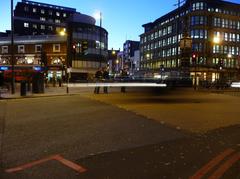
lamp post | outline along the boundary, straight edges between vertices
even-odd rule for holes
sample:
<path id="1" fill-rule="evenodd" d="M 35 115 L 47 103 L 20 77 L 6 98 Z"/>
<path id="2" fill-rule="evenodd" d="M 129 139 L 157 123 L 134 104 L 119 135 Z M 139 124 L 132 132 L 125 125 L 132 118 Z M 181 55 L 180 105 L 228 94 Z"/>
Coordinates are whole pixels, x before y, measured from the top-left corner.
<path id="1" fill-rule="evenodd" d="M 12 74 L 11 87 L 11 93 L 14 94 L 15 94 L 15 81 L 14 66 L 14 20 L 13 5 L 13 0 L 11 0 L 11 60 L 12 72 L 11 70 Z"/>
<path id="2" fill-rule="evenodd" d="M 213 45 L 219 45 L 221 41 L 220 36 L 219 38 L 219 34 L 218 34 L 214 36 L 213 39 Z M 221 71 L 219 74 L 219 70 L 220 66 L 218 63 L 217 67 L 218 80 L 220 81 L 221 79 L 220 75 Z M 219 64 L 220 61 L 218 61 Z M 221 69 L 220 68 L 220 70 L 221 70 Z M 216 78 L 216 77 L 215 76 L 215 78 Z"/>
<path id="3" fill-rule="evenodd" d="M 69 65 L 70 67 L 69 62 L 69 58 L 71 57 L 67 54 L 70 53 L 69 50 L 70 49 L 69 44 L 69 36 L 64 28 L 63 30 L 59 32 L 59 35 L 62 36 L 66 36 L 67 42 L 66 41 L 67 56 L 66 61 L 67 69 L 66 73 L 67 79 L 67 83 L 66 92 L 68 95 L 69 91 L 69 76 L 70 72 Z"/>

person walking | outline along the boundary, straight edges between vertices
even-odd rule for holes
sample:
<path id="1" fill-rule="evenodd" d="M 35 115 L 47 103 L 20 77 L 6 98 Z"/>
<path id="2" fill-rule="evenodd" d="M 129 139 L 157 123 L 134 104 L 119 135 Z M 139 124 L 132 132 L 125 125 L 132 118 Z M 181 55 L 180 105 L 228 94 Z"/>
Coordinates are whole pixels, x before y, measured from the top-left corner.
<path id="1" fill-rule="evenodd" d="M 107 67 L 105 67 L 103 73 L 103 79 L 105 83 L 109 81 L 109 72 Z M 106 93 L 107 95 L 108 91 L 108 87 L 106 86 L 104 86 L 104 93 Z"/>
<path id="2" fill-rule="evenodd" d="M 121 81 L 124 81 L 122 82 L 126 81 L 126 79 L 128 76 L 128 74 L 126 69 L 122 69 L 124 70 L 121 70 Z M 126 92 L 126 87 L 121 87 L 121 92 L 124 93 Z"/>
<path id="3" fill-rule="evenodd" d="M 100 67 L 96 73 L 95 72 L 95 77 L 96 83 L 101 82 L 103 75 L 102 69 Z M 94 92 L 95 94 L 99 94 L 100 88 L 99 86 L 96 86 Z"/>

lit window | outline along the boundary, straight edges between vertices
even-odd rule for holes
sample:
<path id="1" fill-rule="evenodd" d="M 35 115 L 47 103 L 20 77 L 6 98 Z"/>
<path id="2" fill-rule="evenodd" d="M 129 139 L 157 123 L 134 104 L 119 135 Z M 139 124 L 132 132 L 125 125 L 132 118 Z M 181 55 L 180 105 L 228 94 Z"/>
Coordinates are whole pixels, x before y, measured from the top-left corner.
<path id="1" fill-rule="evenodd" d="M 33 13 L 36 13 L 37 11 L 37 9 L 35 8 L 33 8 Z"/>
<path id="2" fill-rule="evenodd" d="M 60 23 L 62 22 L 58 19 L 55 19 L 55 23 Z"/>
<path id="3" fill-rule="evenodd" d="M 27 6 L 25 6 L 24 9 L 25 12 L 28 12 L 29 11 L 29 7 Z"/>
<path id="4" fill-rule="evenodd" d="M 58 12 L 56 12 L 56 16 L 58 16 L 59 18 L 60 14 L 59 12 Z"/>
<path id="5" fill-rule="evenodd" d="M 35 45 L 35 52 L 41 52 L 42 50 L 42 45 Z"/>
<path id="6" fill-rule="evenodd" d="M 53 52 L 60 52 L 60 44 L 53 44 Z"/>
<path id="7" fill-rule="evenodd" d="M 25 53 L 25 49 L 24 45 L 18 45 L 18 53 Z"/>
<path id="8" fill-rule="evenodd" d="M 67 14 L 65 13 L 63 13 L 63 17 L 67 17 Z"/>
<path id="9" fill-rule="evenodd" d="M 8 46 L 2 46 L 2 51 L 3 55 L 4 53 L 8 53 Z"/>
<path id="10" fill-rule="evenodd" d="M 41 25 L 40 28 L 43 30 L 45 30 L 45 25 Z"/>
<path id="11" fill-rule="evenodd" d="M 46 21 L 46 18 L 44 17 L 40 17 L 41 22 L 42 21 Z"/>
<path id="12" fill-rule="evenodd" d="M 25 21 L 24 26 L 26 28 L 30 27 L 29 26 L 29 23 L 26 23 Z"/>
<path id="13" fill-rule="evenodd" d="M 48 29 L 52 31 L 53 30 L 53 26 L 49 26 Z"/>
<path id="14" fill-rule="evenodd" d="M 41 9 L 41 14 L 45 14 L 45 10 L 43 9 Z"/>
<path id="15" fill-rule="evenodd" d="M 37 29 L 37 24 L 33 24 L 33 28 L 36 29 Z"/>

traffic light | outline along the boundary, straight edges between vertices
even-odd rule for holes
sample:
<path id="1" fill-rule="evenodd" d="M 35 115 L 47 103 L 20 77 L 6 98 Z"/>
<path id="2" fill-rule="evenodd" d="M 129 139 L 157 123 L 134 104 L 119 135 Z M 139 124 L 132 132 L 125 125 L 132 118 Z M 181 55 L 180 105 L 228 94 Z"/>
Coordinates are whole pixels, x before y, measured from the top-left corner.
<path id="1" fill-rule="evenodd" d="M 222 59 L 221 61 L 220 59 L 219 64 L 220 71 L 222 69 L 224 64 Z"/>
<path id="2" fill-rule="evenodd" d="M 194 52 L 192 55 L 192 62 L 195 66 L 196 64 L 196 60 L 197 56 Z"/>
<path id="3" fill-rule="evenodd" d="M 86 54 L 86 52 L 88 49 L 88 41 L 83 41 L 81 45 L 81 50 L 82 54 Z"/>
<path id="4" fill-rule="evenodd" d="M 75 56 L 76 52 L 76 45 L 74 43 L 72 46 L 72 52 Z"/>

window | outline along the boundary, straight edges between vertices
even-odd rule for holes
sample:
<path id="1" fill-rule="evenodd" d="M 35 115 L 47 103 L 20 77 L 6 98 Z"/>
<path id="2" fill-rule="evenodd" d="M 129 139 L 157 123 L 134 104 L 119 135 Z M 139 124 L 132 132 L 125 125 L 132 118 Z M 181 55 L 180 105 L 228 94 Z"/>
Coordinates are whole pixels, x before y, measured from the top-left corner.
<path id="1" fill-rule="evenodd" d="M 172 34 L 172 26 L 168 26 L 167 30 L 169 35 L 171 32 Z"/>
<path id="2" fill-rule="evenodd" d="M 45 30 L 45 25 L 42 25 L 40 26 L 41 30 Z"/>
<path id="3" fill-rule="evenodd" d="M 192 16 L 191 19 L 191 25 L 206 25 L 207 23 L 207 17 L 203 16 Z"/>
<path id="4" fill-rule="evenodd" d="M 50 16 L 51 15 L 54 13 L 51 11 L 48 12 Z"/>
<path id="5" fill-rule="evenodd" d="M 60 52 L 60 44 L 53 44 L 53 52 Z"/>
<path id="6" fill-rule="evenodd" d="M 28 28 L 29 27 L 29 23 L 25 22 L 24 25 L 25 28 Z"/>
<path id="7" fill-rule="evenodd" d="M 228 41 L 228 33 L 224 33 L 224 41 Z"/>
<path id="8" fill-rule="evenodd" d="M 27 6 L 25 6 L 24 9 L 25 12 L 28 12 L 29 11 L 29 7 Z"/>
<path id="9" fill-rule="evenodd" d="M 60 23 L 62 22 L 58 19 L 55 19 L 55 23 Z"/>
<path id="10" fill-rule="evenodd" d="M 25 53 L 25 46 L 23 45 L 18 45 L 18 53 Z"/>
<path id="11" fill-rule="evenodd" d="M 45 10 L 43 9 L 41 9 L 41 14 L 45 14 Z"/>
<path id="12" fill-rule="evenodd" d="M 38 12 L 37 11 L 36 7 L 35 9 L 34 7 L 32 11 L 34 12 L 32 13 L 34 13 Z"/>
<path id="13" fill-rule="evenodd" d="M 42 21 L 46 21 L 46 18 L 44 17 L 40 17 L 41 22 Z"/>
<path id="14" fill-rule="evenodd" d="M 203 10 L 205 7 L 205 3 L 201 2 L 196 2 L 198 3 L 193 3 L 192 5 L 192 9 L 193 11 L 198 10 Z"/>
<path id="15" fill-rule="evenodd" d="M 53 30 L 53 26 L 49 26 L 48 28 L 51 32 Z"/>
<path id="16" fill-rule="evenodd" d="M 42 45 L 35 45 L 35 52 L 41 52 L 42 50 Z"/>
<path id="17" fill-rule="evenodd" d="M 2 54 L 7 53 L 8 53 L 8 46 L 2 46 Z"/>
<path id="18" fill-rule="evenodd" d="M 216 27 L 221 27 L 221 19 L 219 18 L 214 18 L 213 26 L 214 25 Z"/>
<path id="19" fill-rule="evenodd" d="M 56 12 L 56 16 L 58 16 L 59 18 L 60 14 L 59 12 L 58 12 Z"/>
<path id="20" fill-rule="evenodd" d="M 37 29 L 37 24 L 33 24 L 33 28 L 36 29 Z"/>
<path id="21" fill-rule="evenodd" d="M 63 13 L 63 17 L 67 17 L 67 14 L 65 13 Z"/>

